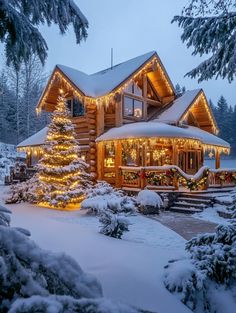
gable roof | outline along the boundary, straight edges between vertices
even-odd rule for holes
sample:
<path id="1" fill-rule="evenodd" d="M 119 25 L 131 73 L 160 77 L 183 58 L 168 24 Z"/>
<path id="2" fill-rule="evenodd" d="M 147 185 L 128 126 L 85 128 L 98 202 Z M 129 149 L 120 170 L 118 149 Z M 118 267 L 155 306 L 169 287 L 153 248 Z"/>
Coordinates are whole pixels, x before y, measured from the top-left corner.
<path id="1" fill-rule="evenodd" d="M 31 146 L 36 146 L 43 145 L 45 142 L 48 130 L 48 127 L 45 127 L 39 131 L 18 144 L 17 147 L 17 148 Z"/>
<path id="2" fill-rule="evenodd" d="M 201 89 L 196 89 L 194 90 L 186 91 L 184 94 L 175 100 L 169 105 L 164 109 L 164 110 L 157 118 L 158 121 L 161 122 L 177 124 L 177 123 L 182 121 L 188 111 L 192 113 L 197 107 L 199 112 L 199 106 L 195 107 L 194 106 L 195 103 L 198 98 L 201 102 L 201 110 L 205 111 L 207 115 L 214 133 L 218 133 L 218 129 L 217 124 L 210 106 L 209 105 L 203 90 Z"/>
<path id="3" fill-rule="evenodd" d="M 52 78 L 57 69 L 59 70 L 84 96 L 96 98 L 102 97 L 114 91 L 121 85 L 137 72 L 155 57 L 160 65 L 163 72 L 168 83 L 171 87 L 173 94 L 176 92 L 171 81 L 155 50 L 147 53 L 129 60 L 116 65 L 111 68 L 106 69 L 89 75 L 85 73 L 70 67 L 63 65 L 57 64 L 55 68 L 51 77 Z M 44 93 L 45 93 L 48 86 L 46 86 Z"/>
<path id="4" fill-rule="evenodd" d="M 172 103 L 168 108 L 159 115 L 157 119 L 161 122 L 178 122 L 184 114 L 193 103 L 198 96 L 201 92 L 203 90 L 199 89 L 188 91 L 187 91 L 181 96 L 172 102 Z"/>

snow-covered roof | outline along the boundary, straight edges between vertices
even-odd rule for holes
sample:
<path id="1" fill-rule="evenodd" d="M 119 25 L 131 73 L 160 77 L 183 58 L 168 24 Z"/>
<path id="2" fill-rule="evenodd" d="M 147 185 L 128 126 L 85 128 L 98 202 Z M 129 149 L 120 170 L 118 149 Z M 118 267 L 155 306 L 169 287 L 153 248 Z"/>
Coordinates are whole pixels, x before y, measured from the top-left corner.
<path id="1" fill-rule="evenodd" d="M 143 66 L 147 62 L 153 57 L 158 55 L 154 50 L 145 54 L 116 65 L 111 68 L 106 69 L 90 75 L 84 73 L 75 69 L 62 65 L 56 65 L 67 77 L 84 95 L 92 97 L 100 97 L 105 95 L 111 92 L 120 85 Z"/>
<path id="2" fill-rule="evenodd" d="M 188 108 L 190 107 L 196 98 L 200 93 L 203 90 L 199 89 L 195 89 L 197 90 L 193 90 L 187 91 L 181 96 L 174 101 L 173 102 L 169 108 L 168 108 L 157 117 L 158 121 L 163 122 L 175 122 L 179 121 Z"/>
<path id="3" fill-rule="evenodd" d="M 124 125 L 120 127 L 110 129 L 105 133 L 99 137 L 98 137 L 96 141 L 103 141 L 121 139 L 144 138 L 178 138 L 195 139 L 200 140 L 203 144 L 210 145 L 218 146 L 226 148 L 230 148 L 230 144 L 218 137 L 201 129 L 191 126 L 180 127 L 167 124 L 155 121 L 150 121 L 148 122 L 140 122 Z"/>
<path id="4" fill-rule="evenodd" d="M 17 145 L 18 149 L 20 147 L 34 146 L 43 145 L 45 141 L 47 135 L 48 129 L 48 127 L 45 127 L 38 132 L 28 138 Z"/>

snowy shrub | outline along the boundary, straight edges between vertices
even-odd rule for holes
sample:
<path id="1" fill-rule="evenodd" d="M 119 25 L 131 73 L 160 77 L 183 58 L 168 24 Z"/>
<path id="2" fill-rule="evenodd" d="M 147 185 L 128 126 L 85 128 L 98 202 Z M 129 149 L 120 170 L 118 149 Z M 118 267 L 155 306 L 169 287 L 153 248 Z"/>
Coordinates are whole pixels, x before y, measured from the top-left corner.
<path id="1" fill-rule="evenodd" d="M 8 193 L 8 196 L 5 202 L 8 204 L 24 202 L 35 203 L 39 200 L 40 196 L 40 191 L 42 191 L 42 187 L 39 182 L 37 174 L 33 176 L 33 177 L 26 181 L 13 185 L 12 184 Z"/>
<path id="2" fill-rule="evenodd" d="M 98 182 L 93 188 L 87 189 L 86 196 L 88 198 L 81 202 L 81 209 L 86 209 L 88 214 L 101 215 L 105 211 L 109 210 L 115 214 L 118 213 L 129 213 L 131 214 L 136 212 L 136 208 L 137 204 L 135 199 L 132 197 L 126 196 L 123 191 L 115 189 L 109 184 L 105 182 Z"/>
<path id="3" fill-rule="evenodd" d="M 236 293 L 231 291 L 236 289 L 236 222 L 232 221 L 230 225 L 219 225 L 216 230 L 216 233 L 210 234 L 204 234 L 190 240 L 186 245 L 186 249 L 190 254 L 190 259 L 187 261 L 176 261 L 175 263 L 168 265 L 164 281 L 165 285 L 169 291 L 174 292 L 181 293 L 181 301 L 195 312 L 218 313 L 222 313 L 215 304 L 215 299 L 223 292 L 229 293 L 236 306 Z"/>
<path id="4" fill-rule="evenodd" d="M 196 294 L 204 293 L 204 283 L 203 285 L 204 280 L 201 274 L 190 260 L 185 259 L 183 260 L 179 260 L 169 264 L 166 271 L 164 281 L 165 286 L 170 292 L 175 293 L 179 293 L 181 301 L 186 305 L 193 311 L 197 306 L 198 297 L 196 297 Z"/>
<path id="5" fill-rule="evenodd" d="M 206 273 L 209 278 L 217 283 L 222 284 L 229 286 L 233 282 L 235 285 L 236 281 L 236 223 L 234 220 L 231 224 L 227 225 L 219 225 L 216 230 L 216 233 L 212 234 L 207 234 L 199 236 L 187 242 L 186 247 L 187 251 L 190 251 L 191 257 L 197 268 Z"/>
<path id="6" fill-rule="evenodd" d="M 136 309 L 123 304 L 115 303 L 104 298 L 96 299 L 75 299 L 71 297 L 67 296 L 49 296 L 45 297 L 37 296 L 33 296 L 27 299 L 20 299 L 15 302 L 10 309 L 9 313 L 23 313 L 21 312 L 30 313 L 36 313 L 40 312 L 53 313 L 71 313 L 75 312 L 84 313 L 109 313 L 113 312 L 118 313 L 136 313 L 141 312 Z"/>
<path id="7" fill-rule="evenodd" d="M 147 190 L 143 190 L 141 191 L 140 191 L 137 197 L 137 201 L 140 206 L 140 211 L 145 214 L 147 214 L 158 213 L 160 208 L 163 206 L 163 202 L 161 198 L 155 191 Z"/>
<path id="8" fill-rule="evenodd" d="M 129 231 L 128 227 L 129 225 L 129 221 L 124 217 L 118 216 L 118 215 L 107 212 L 103 212 L 99 219 L 99 220 L 102 225 L 100 231 L 100 233 L 114 238 L 121 239 L 122 236 L 124 232 Z"/>
<path id="9" fill-rule="evenodd" d="M 88 298 L 98 297 L 102 295 L 101 287 L 98 281 L 90 275 L 84 273 L 78 264 L 70 257 L 64 254 L 56 254 L 40 249 L 28 236 L 27 231 L 20 228 L 13 228 L 9 227 L 9 218 L 6 217 L 9 212 L 2 207 L 0 213 L 0 304 L 0 312 L 8 312 L 13 302 L 18 298 L 27 298 L 36 295 L 46 297 L 51 294 L 58 295 L 68 295 L 78 299 L 83 297 Z"/>
<path id="10" fill-rule="evenodd" d="M 10 224 L 10 218 L 9 214 L 11 214 L 11 211 L 4 207 L 3 208 L 0 204 L 0 226 L 9 226 Z"/>

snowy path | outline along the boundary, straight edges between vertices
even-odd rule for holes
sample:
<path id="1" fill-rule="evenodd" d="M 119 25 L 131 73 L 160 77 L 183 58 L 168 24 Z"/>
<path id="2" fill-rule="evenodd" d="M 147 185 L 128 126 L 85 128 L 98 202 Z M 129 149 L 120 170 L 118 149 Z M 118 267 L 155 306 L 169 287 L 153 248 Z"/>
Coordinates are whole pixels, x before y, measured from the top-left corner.
<path id="1" fill-rule="evenodd" d="M 30 230 L 32 234 L 32 238 L 42 247 L 56 252 L 63 251 L 75 258 L 84 270 L 93 274 L 101 281 L 105 296 L 115 300 L 129 303 L 138 307 L 160 313 L 185 313 L 190 312 L 180 301 L 166 290 L 162 282 L 162 278 L 164 271 L 164 267 L 170 259 L 181 257 L 185 254 L 184 248 L 185 240 L 177 234 L 159 223 L 150 219 L 140 216 L 130 218 L 131 224 L 130 231 L 124 238 L 124 240 L 119 240 L 106 237 L 98 233 L 98 226 L 97 219 L 85 216 L 78 212 L 65 212 L 55 211 L 37 207 L 27 204 L 20 204 L 16 205 L 7 205 L 8 208 L 12 210 L 12 225 L 24 227 Z M 0 187 L 1 191 L 3 195 L 5 188 Z"/>
<path id="2" fill-rule="evenodd" d="M 194 217 L 193 215 L 188 215 L 181 213 L 166 212 L 162 212 L 160 215 L 156 215 L 151 217 L 153 219 L 159 222 L 168 227 L 179 234 L 181 236 L 187 240 L 188 240 L 195 236 L 199 234 L 206 233 L 210 233 L 214 232 L 217 226 L 218 225 L 210 221 L 207 221 L 195 218 Z M 209 209 L 213 210 L 212 208 Z"/>

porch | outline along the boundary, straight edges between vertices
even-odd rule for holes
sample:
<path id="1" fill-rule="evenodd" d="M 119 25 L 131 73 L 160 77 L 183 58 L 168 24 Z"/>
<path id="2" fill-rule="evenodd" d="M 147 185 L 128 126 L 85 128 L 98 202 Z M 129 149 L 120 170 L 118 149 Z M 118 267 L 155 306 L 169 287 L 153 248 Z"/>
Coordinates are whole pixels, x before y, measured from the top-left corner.
<path id="1" fill-rule="evenodd" d="M 205 190 L 210 187 L 215 187 L 234 186 L 236 179 L 236 170 L 228 170 L 220 169 L 220 158 L 222 153 L 229 154 L 230 150 L 229 144 L 220 138 L 199 128 L 187 125 L 177 126 L 167 124 L 154 121 L 142 122 L 124 125 L 120 127 L 111 129 L 97 139 L 97 171 L 99 180 L 104 180 L 120 188 L 135 190 L 140 190 L 145 188 L 161 190 L 174 190 L 178 191 L 183 190 Z M 216 170 L 211 170 L 204 166 L 204 158 L 207 153 L 210 158 L 215 158 L 215 166 Z"/>

